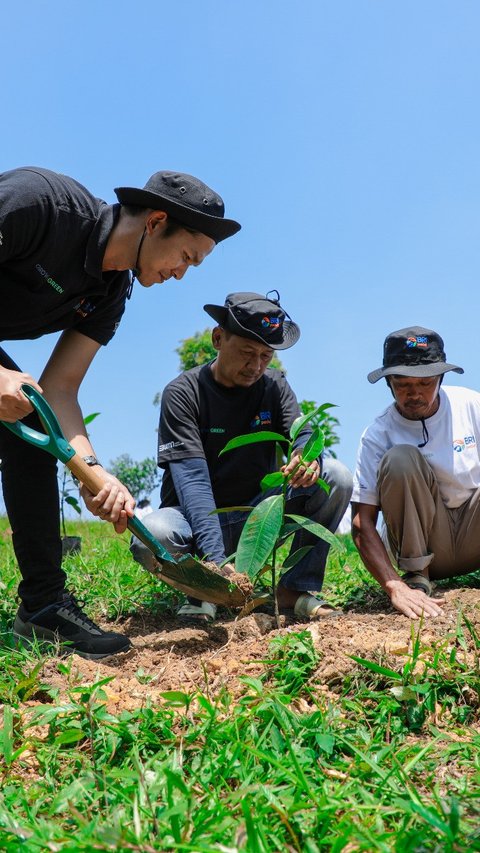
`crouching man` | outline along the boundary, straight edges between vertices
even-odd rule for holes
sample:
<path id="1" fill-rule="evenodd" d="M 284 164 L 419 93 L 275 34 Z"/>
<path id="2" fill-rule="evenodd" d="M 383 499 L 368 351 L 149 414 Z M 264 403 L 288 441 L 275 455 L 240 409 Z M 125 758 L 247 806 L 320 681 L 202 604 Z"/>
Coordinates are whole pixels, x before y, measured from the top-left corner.
<path id="1" fill-rule="evenodd" d="M 431 580 L 466 574 L 480 568 L 480 462 L 477 438 L 480 434 L 480 394 L 465 387 L 442 387 L 443 375 L 449 371 L 464 373 L 463 369 L 447 362 L 442 338 L 435 332 L 421 327 L 409 327 L 389 334 L 385 340 L 383 366 L 368 375 L 369 382 L 374 383 L 384 376 L 394 400 L 363 433 L 359 448 L 352 500 L 352 535 L 364 564 L 388 594 L 394 607 L 410 618 L 440 615 L 444 599 L 439 596 L 432 597 Z M 382 535 L 377 532 L 377 520 L 380 509 L 384 520 Z"/>
<path id="2" fill-rule="evenodd" d="M 274 352 L 294 346 L 300 335 L 300 330 L 280 304 L 278 293 L 273 291 L 265 296 L 249 292 L 229 294 L 224 305 L 205 305 L 205 310 L 217 323 L 212 332 L 212 342 L 218 356 L 210 363 L 184 372 L 167 386 L 162 396 L 159 435 L 158 464 L 165 469 L 162 485 L 160 509 L 145 517 L 145 524 L 172 556 L 189 552 L 218 564 L 234 553 L 248 513 L 238 511 L 217 515 L 210 514 L 217 508 L 257 504 L 262 498 L 260 483 L 265 475 L 277 470 L 275 442 L 263 442 L 243 447 L 219 457 L 219 453 L 233 437 L 256 431 L 275 431 L 287 437 L 292 423 L 301 414 L 296 398 L 282 371 L 268 368 Z M 320 458 L 307 466 L 299 466 L 289 486 L 287 511 L 305 515 L 335 531 L 351 497 L 352 480 L 350 472 L 336 459 Z M 314 618 L 325 614 L 325 604 L 312 593 L 321 591 L 328 550 L 327 543 L 303 531 L 295 536 L 292 550 L 312 544 L 312 549 L 291 569 L 282 576 L 277 592 L 280 609 L 293 611 L 298 618 Z M 179 617 L 209 621 L 215 618 L 217 608 L 211 603 L 191 599 L 179 609 Z M 282 469 L 288 473 L 298 465 L 298 457 L 312 430 L 307 425 L 300 433 L 290 464 Z M 131 544 L 134 557 L 147 568 L 151 568 L 152 555 L 137 539 Z M 330 485 L 328 496 L 316 483 L 320 476 Z"/>

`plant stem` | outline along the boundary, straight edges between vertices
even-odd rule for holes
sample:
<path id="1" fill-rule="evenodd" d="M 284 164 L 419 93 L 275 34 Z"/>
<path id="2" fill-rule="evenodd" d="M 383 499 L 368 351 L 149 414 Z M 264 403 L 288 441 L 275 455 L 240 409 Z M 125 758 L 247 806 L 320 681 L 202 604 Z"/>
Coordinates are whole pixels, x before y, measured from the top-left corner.
<path id="1" fill-rule="evenodd" d="M 277 594 L 276 575 L 276 560 L 277 546 L 275 545 L 272 552 L 272 566 L 271 570 L 272 586 L 272 592 L 274 604 L 274 609 L 275 621 L 277 629 L 281 628 L 280 623 L 280 616 L 279 611 Z"/>

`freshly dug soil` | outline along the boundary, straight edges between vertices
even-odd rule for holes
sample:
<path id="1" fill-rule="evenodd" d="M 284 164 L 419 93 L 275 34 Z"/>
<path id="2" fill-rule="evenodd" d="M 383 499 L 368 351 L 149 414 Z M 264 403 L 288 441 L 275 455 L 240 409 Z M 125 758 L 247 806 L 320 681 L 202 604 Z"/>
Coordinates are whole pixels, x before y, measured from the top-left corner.
<path id="1" fill-rule="evenodd" d="M 385 666 L 400 667 L 401 657 L 411 649 L 412 635 L 410 620 L 392 610 L 386 599 L 382 613 L 377 606 L 374 613 L 364 612 L 364 607 L 302 624 L 283 617 L 281 630 L 276 629 L 273 616 L 258 612 L 237 620 L 226 614 L 210 625 L 185 625 L 170 617 L 154 617 L 147 611 L 118 623 L 115 628 L 130 636 L 134 647 L 128 654 L 91 662 L 74 655 L 69 674 L 59 673 L 56 659 L 48 659 L 41 679 L 60 687 L 62 693 L 79 681 L 92 683 L 111 675 L 115 679 L 105 686 L 108 709 L 114 714 L 141 706 L 148 700 L 154 703 L 163 701 L 161 695 L 163 691 L 206 692 L 212 697 L 224 686 L 236 697 L 245 689 L 239 679 L 243 675 L 257 676 L 266 669 L 262 661 L 269 658 L 268 643 L 278 634 L 309 629 L 321 659 L 312 678 L 319 690 L 330 693 L 338 692 L 346 675 L 358 667 L 350 655 L 383 661 Z M 454 636 L 460 610 L 465 612 L 476 631 L 480 633 L 480 589 L 461 588 L 445 592 L 446 602 L 442 616 L 424 621 L 421 637 L 425 646 Z M 113 628 L 111 622 L 103 627 Z"/>

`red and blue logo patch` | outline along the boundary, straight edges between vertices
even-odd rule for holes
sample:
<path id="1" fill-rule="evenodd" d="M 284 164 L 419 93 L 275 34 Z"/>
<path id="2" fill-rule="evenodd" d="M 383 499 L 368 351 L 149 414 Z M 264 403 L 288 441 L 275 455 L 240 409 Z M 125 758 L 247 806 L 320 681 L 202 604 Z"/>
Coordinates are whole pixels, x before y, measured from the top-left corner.
<path id="1" fill-rule="evenodd" d="M 428 345 L 428 340 L 427 336 L 415 336 L 411 335 L 406 339 L 406 343 L 407 347 L 412 348 L 418 347 L 421 348 L 426 348 Z"/>
<path id="2" fill-rule="evenodd" d="M 264 316 L 262 319 L 261 324 L 263 328 L 273 330 L 279 329 L 281 325 L 281 321 L 279 317 L 274 317 Z"/>

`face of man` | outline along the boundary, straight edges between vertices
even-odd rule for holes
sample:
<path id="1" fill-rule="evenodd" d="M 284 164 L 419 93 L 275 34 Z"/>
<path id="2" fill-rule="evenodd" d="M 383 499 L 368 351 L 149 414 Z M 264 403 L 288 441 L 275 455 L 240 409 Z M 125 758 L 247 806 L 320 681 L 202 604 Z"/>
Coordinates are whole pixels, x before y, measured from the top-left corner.
<path id="1" fill-rule="evenodd" d="M 401 415 L 407 419 L 418 420 L 432 416 L 438 410 L 439 402 L 438 392 L 440 384 L 441 376 L 425 377 L 404 377 L 396 375 L 390 377 L 390 386 L 395 399 L 397 408 Z"/>
<path id="2" fill-rule="evenodd" d="M 219 353 L 212 367 L 212 372 L 216 381 L 227 387 L 241 387 L 248 388 L 261 378 L 269 364 L 274 354 L 274 350 L 258 341 L 227 333 L 222 328 L 218 327 L 213 330 L 212 337 L 213 344 Z"/>
<path id="3" fill-rule="evenodd" d="M 165 236 L 166 220 L 154 217 L 146 222 L 146 231 L 141 248 L 138 264 L 138 273 L 137 278 L 142 286 L 149 287 L 156 283 L 162 283 L 171 278 L 178 280 L 182 279 L 189 266 L 199 266 L 202 262 L 211 252 L 215 246 L 214 240 L 198 232 L 193 233 L 181 228 Z"/>

